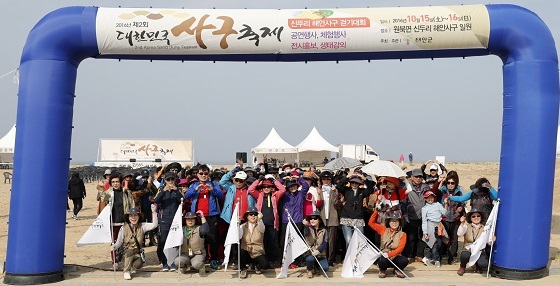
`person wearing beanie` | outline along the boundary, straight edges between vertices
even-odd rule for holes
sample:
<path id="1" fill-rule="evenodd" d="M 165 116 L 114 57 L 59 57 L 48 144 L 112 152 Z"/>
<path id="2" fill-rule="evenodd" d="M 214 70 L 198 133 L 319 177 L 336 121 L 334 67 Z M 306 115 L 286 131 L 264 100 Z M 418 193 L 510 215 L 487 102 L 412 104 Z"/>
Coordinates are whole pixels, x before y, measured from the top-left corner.
<path id="1" fill-rule="evenodd" d="M 441 257 L 439 253 L 439 248 L 449 241 L 444 242 L 444 238 L 448 241 L 449 237 L 441 222 L 442 218 L 447 212 L 449 205 L 449 200 L 445 199 L 445 207 L 438 202 L 435 201 L 436 197 L 434 193 L 429 191 L 424 194 L 424 196 L 426 203 L 422 210 L 422 228 L 423 236 L 422 240 L 426 243 L 429 248 L 427 255 L 421 261 L 427 266 L 435 265 L 437 267 L 441 267 Z M 430 261 L 433 260 L 434 264 Z"/>

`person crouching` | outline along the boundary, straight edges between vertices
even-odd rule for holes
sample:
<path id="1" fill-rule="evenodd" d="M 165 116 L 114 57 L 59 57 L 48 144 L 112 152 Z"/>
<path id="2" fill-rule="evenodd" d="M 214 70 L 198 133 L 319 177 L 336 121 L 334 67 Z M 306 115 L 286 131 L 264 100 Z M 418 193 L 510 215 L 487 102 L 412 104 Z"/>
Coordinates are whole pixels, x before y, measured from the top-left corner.
<path id="1" fill-rule="evenodd" d="M 141 248 L 144 243 L 144 234 L 149 231 L 157 227 L 158 223 L 156 210 L 156 206 L 152 204 L 151 206 L 152 214 L 152 223 L 139 223 L 142 219 L 142 213 L 136 208 L 130 209 L 128 213 L 124 215 L 125 224 L 120 229 L 116 242 L 110 247 L 110 251 L 114 251 L 122 246 L 124 250 L 124 280 L 132 280 L 131 274 L 135 274 L 136 270 L 141 268 L 145 262 L 143 256 Z"/>
<path id="2" fill-rule="evenodd" d="M 261 270 L 266 270 L 269 264 L 265 254 L 263 241 L 264 239 L 265 226 L 262 220 L 262 216 L 255 207 L 249 207 L 243 217 L 246 222 L 240 225 L 239 232 L 239 236 L 241 237 L 240 270 L 241 268 L 240 278 L 247 278 L 247 269 L 246 265 L 250 263 L 255 263 L 255 274 L 262 274 Z"/>
<path id="3" fill-rule="evenodd" d="M 319 211 L 314 211 L 306 217 L 306 219 L 310 225 L 304 225 L 304 235 L 307 243 L 311 249 L 311 251 L 308 250 L 304 255 L 308 278 L 313 278 L 315 271 L 315 267 L 319 266 L 326 272 L 329 268 L 328 262 L 326 258 L 326 250 L 328 246 L 328 234 L 327 229 L 324 224 Z"/>
<path id="4" fill-rule="evenodd" d="M 386 278 L 386 271 L 389 267 L 393 267 L 393 263 L 400 269 L 394 269 L 395 276 L 399 278 L 405 278 L 405 274 L 402 272 L 408 264 L 408 259 L 401 254 L 405 247 L 407 239 L 407 235 L 403 232 L 404 220 L 399 212 L 391 212 L 387 214 L 384 225 L 379 223 L 377 220 L 379 213 L 376 209 L 367 224 L 381 236 L 381 241 L 380 248 L 382 255 L 378 260 L 379 272 L 379 278 Z"/>
<path id="5" fill-rule="evenodd" d="M 205 275 L 205 263 L 206 253 L 204 245 L 205 243 L 205 237 L 209 232 L 209 226 L 205 218 L 202 210 L 195 212 L 187 212 L 185 215 L 185 227 L 183 230 L 183 243 L 181 247 L 181 255 L 174 260 L 174 264 L 179 266 L 181 273 L 186 273 L 190 267 L 191 267 L 199 271 L 200 276 Z M 196 215 L 200 216 L 202 225 L 198 226 L 196 224 Z"/>

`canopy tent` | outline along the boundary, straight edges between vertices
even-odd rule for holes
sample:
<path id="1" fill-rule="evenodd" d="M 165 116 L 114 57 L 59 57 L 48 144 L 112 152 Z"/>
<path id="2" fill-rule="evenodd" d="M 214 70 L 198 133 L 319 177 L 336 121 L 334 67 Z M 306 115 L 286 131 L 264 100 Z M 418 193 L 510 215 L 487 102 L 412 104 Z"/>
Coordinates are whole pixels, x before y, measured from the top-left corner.
<path id="1" fill-rule="evenodd" d="M 263 162 L 263 156 L 266 155 L 269 160 L 275 161 L 280 164 L 285 163 L 291 163 L 298 162 L 298 149 L 295 147 L 289 144 L 279 136 L 274 127 L 273 128 L 268 135 L 260 144 L 250 150 L 253 158 L 253 162 Z"/>
<path id="2" fill-rule="evenodd" d="M 299 159 L 302 164 L 305 162 L 313 164 L 321 164 L 325 157 L 330 161 L 331 156 L 331 152 L 339 153 L 339 149 L 330 143 L 322 137 L 315 127 L 313 128 L 306 138 L 300 143 L 296 146 L 299 152 Z"/>
<path id="3" fill-rule="evenodd" d="M 13 163 L 14 150 L 15 144 L 16 127 L 14 124 L 11 129 L 5 136 L 0 139 L 0 163 Z"/>

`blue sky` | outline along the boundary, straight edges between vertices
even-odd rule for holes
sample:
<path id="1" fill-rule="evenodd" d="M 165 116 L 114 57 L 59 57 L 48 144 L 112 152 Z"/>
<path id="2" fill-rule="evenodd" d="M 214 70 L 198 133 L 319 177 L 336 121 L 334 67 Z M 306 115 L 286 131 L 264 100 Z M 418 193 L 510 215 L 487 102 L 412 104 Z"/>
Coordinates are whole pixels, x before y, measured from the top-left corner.
<path id="1" fill-rule="evenodd" d="M 185 138 L 194 140 L 196 159 L 211 163 L 233 163 L 235 152 L 248 152 L 265 138 L 273 126 L 289 144 L 296 145 L 304 139 L 314 126 L 331 144 L 360 143 L 371 145 L 384 159 L 398 160 L 401 153 L 413 152 L 417 160 L 425 160 L 444 154 L 448 161 L 498 161 L 500 156 L 502 116 L 502 87 L 501 60 L 495 56 L 460 59 L 430 59 L 340 62 L 279 63 L 241 63 L 120 61 L 103 59 L 86 59 L 79 67 L 74 112 L 74 129 L 72 147 L 72 163 L 88 163 L 96 160 L 99 138 Z M 479 4 L 480 1 L 265 1 L 164 1 L 54 1 L 4 0 L 5 9 L 0 9 L 0 21 L 3 38 L 0 59 L 0 75 L 17 68 L 27 35 L 42 16 L 57 8 L 76 5 L 110 7 L 213 8 L 280 8 L 284 9 L 378 7 Z M 15 122 L 17 105 L 17 88 L 10 75 L 0 80 L 0 135 L 7 133 Z M 511 1 L 489 1 L 493 4 L 509 3 L 525 7 L 539 15 L 549 27 L 555 39 L 560 39 L 560 1 Z"/>

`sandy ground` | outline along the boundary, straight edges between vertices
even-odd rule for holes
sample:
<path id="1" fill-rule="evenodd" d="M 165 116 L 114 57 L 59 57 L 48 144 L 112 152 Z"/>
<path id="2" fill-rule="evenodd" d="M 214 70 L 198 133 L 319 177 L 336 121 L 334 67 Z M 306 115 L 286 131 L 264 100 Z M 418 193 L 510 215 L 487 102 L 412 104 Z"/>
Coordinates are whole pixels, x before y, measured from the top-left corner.
<path id="1" fill-rule="evenodd" d="M 209 271 L 206 278 L 198 278 L 197 274 L 180 275 L 176 273 L 160 272 L 154 247 L 146 248 L 148 264 L 130 281 L 123 281 L 122 272 L 114 273 L 111 269 L 110 258 L 107 245 L 97 245 L 77 248 L 75 244 L 84 233 L 96 216 L 97 204 L 94 183 L 86 186 L 89 195 L 84 202 L 84 207 L 80 213 L 80 220 L 76 221 L 71 218 L 72 213 L 67 213 L 68 221 L 66 236 L 65 281 L 61 282 L 67 284 L 144 284 L 153 283 L 174 284 L 185 283 L 194 284 L 203 283 L 207 285 L 220 284 L 235 284 L 239 283 L 248 284 L 299 284 L 312 282 L 318 282 L 322 284 L 341 283 L 349 283 L 358 284 L 370 282 L 392 284 L 405 282 L 389 275 L 388 279 L 380 279 L 376 276 L 378 272 L 375 265 L 365 273 L 366 279 L 345 279 L 340 277 L 341 264 L 339 264 L 329 270 L 329 281 L 323 277 L 316 277 L 312 280 L 302 277 L 296 277 L 305 270 L 300 268 L 289 271 L 289 278 L 280 280 L 274 279 L 278 270 L 270 270 L 259 276 L 249 271 L 249 278 L 241 281 L 236 278 L 237 272 L 231 271 Z M 420 263 L 414 263 L 406 268 L 406 273 L 411 277 L 410 281 L 417 285 L 423 285 L 444 284 L 448 285 L 477 284 L 483 285 L 487 283 L 509 285 L 513 284 L 530 285 L 548 285 L 558 283 L 560 279 L 560 169 L 557 161 L 555 181 L 552 230 L 550 252 L 550 276 L 540 280 L 515 282 L 493 278 L 488 280 L 480 275 L 469 273 L 462 277 L 456 275 L 457 265 L 444 265 L 439 269 L 425 266 Z M 467 188 L 479 177 L 487 177 L 495 187 L 498 181 L 498 163 L 446 163 L 447 170 L 455 170 L 459 173 L 461 185 Z M 7 236 L 7 227 L 10 197 L 10 185 L 0 183 L 0 260 L 3 264 L 6 258 Z M 419 167 L 418 165 L 407 168 Z"/>

